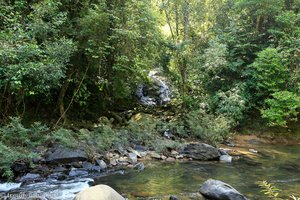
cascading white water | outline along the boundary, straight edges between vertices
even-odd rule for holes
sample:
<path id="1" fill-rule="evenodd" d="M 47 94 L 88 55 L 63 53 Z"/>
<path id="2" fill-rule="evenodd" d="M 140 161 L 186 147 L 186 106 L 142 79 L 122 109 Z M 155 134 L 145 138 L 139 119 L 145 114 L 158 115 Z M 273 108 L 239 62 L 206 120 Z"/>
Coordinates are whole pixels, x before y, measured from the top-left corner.
<path id="1" fill-rule="evenodd" d="M 10 190 L 16 189 L 20 187 L 22 183 L 0 183 L 0 192 L 6 192 Z"/>
<path id="2" fill-rule="evenodd" d="M 42 182 L 26 185 L 21 187 L 21 183 L 8 183 L 0 184 L 0 198 L 2 193 L 2 198 L 11 200 L 28 199 L 39 199 L 46 200 L 50 199 L 55 200 L 71 200 L 74 198 L 75 194 L 89 187 L 90 183 L 95 181 L 90 178 L 80 178 L 72 180 L 66 181 L 61 181 L 55 180 Z"/>
<path id="3" fill-rule="evenodd" d="M 155 99 L 145 95 L 144 92 L 145 94 L 145 85 L 141 85 L 139 86 L 138 87 L 136 93 L 137 96 L 141 104 L 148 106 L 153 106 L 157 104 Z"/>
<path id="4" fill-rule="evenodd" d="M 157 69 L 155 69 L 150 71 L 148 76 L 151 81 L 158 87 L 158 89 L 157 93 L 158 93 L 157 97 L 155 96 L 151 97 L 146 94 L 147 86 L 143 84 L 138 87 L 136 93 L 137 96 L 141 104 L 148 106 L 162 105 L 170 101 L 171 99 L 171 92 L 169 87 L 163 77 L 159 75 L 159 70 Z"/>

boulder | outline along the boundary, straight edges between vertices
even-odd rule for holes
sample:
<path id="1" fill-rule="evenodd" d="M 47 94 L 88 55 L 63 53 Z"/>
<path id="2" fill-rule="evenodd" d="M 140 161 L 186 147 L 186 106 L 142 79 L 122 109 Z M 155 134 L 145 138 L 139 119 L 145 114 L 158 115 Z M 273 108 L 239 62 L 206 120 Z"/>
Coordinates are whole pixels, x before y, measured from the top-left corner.
<path id="1" fill-rule="evenodd" d="M 137 163 L 137 154 L 133 153 L 129 153 L 128 156 L 129 162 L 133 164 Z"/>
<path id="2" fill-rule="evenodd" d="M 67 175 L 61 172 L 56 172 L 51 174 L 47 177 L 49 182 L 49 180 L 52 180 L 54 179 L 55 180 L 63 180 L 67 178 Z"/>
<path id="3" fill-rule="evenodd" d="M 168 159 L 167 158 L 167 156 L 163 155 L 161 155 L 161 159 L 164 160 Z"/>
<path id="4" fill-rule="evenodd" d="M 185 147 L 183 149 L 181 152 L 184 156 L 188 158 L 192 158 L 194 160 L 219 160 L 220 154 L 218 149 L 210 145 L 202 143 L 191 143 L 193 144 L 189 144 Z"/>
<path id="5" fill-rule="evenodd" d="M 151 158 L 156 159 L 161 159 L 161 157 L 158 153 L 154 152 L 150 152 L 149 154 Z"/>
<path id="6" fill-rule="evenodd" d="M 50 172 L 50 168 L 49 170 L 48 166 L 42 165 L 38 165 L 32 170 L 30 171 L 33 173 L 42 174 L 43 175 L 51 173 Z"/>
<path id="7" fill-rule="evenodd" d="M 82 161 L 86 161 L 88 158 L 86 153 L 85 152 L 85 151 L 78 149 L 71 149 L 62 147 L 58 147 L 56 148 L 46 156 L 46 162 L 53 164 L 64 163 L 68 163 Z"/>
<path id="8" fill-rule="evenodd" d="M 97 185 L 86 189 L 78 193 L 73 200 L 125 200 L 125 198 L 123 197 L 117 192 L 112 188 L 106 185 Z"/>
<path id="9" fill-rule="evenodd" d="M 228 155 L 221 155 L 220 158 L 221 163 L 222 162 L 231 163 L 232 161 L 232 156 Z"/>
<path id="10" fill-rule="evenodd" d="M 84 176 L 88 175 L 88 171 L 87 171 L 83 169 L 73 169 L 75 168 L 71 169 L 70 173 L 69 171 L 69 176 L 72 177 L 77 177 Z"/>
<path id="11" fill-rule="evenodd" d="M 125 157 L 120 157 L 118 160 L 119 163 L 128 163 L 129 161 L 128 157 L 124 156 Z"/>
<path id="12" fill-rule="evenodd" d="M 199 191 L 203 196 L 209 199 L 218 200 L 247 200 L 247 198 L 231 186 L 221 181 L 217 180 L 210 179 L 205 182 L 204 182 Z"/>
<path id="13" fill-rule="evenodd" d="M 102 168 L 99 166 L 97 166 L 89 162 L 84 162 L 83 164 L 82 162 L 82 167 L 86 170 L 88 171 L 101 172 Z"/>
<path id="14" fill-rule="evenodd" d="M 19 180 L 21 182 L 32 182 L 41 180 L 42 178 L 39 174 L 29 173 L 25 174 L 27 175 L 22 176 Z"/>
<path id="15" fill-rule="evenodd" d="M 141 152 L 143 152 L 147 151 L 146 147 L 145 147 L 141 145 L 135 145 L 134 148 L 134 150 Z"/>
<path id="16" fill-rule="evenodd" d="M 106 165 L 105 161 L 97 159 L 96 161 L 97 163 L 101 168 L 102 170 L 103 168 L 103 170 L 107 168 L 107 163 Z"/>
<path id="17" fill-rule="evenodd" d="M 27 162 L 15 162 L 12 167 L 13 171 L 18 174 L 22 173 L 26 173 L 24 172 L 28 171 L 29 167 L 29 163 Z"/>
<path id="18" fill-rule="evenodd" d="M 109 159 L 111 160 L 109 161 L 111 166 L 116 166 L 118 164 L 118 160 L 115 158 L 111 158 L 113 159 Z"/>
<path id="19" fill-rule="evenodd" d="M 177 151 L 173 150 L 171 152 L 171 156 L 175 157 L 179 155 L 179 153 Z"/>
<path id="20" fill-rule="evenodd" d="M 176 197 L 178 196 L 173 195 L 169 197 L 169 200 L 180 200 L 180 198 Z"/>
<path id="21" fill-rule="evenodd" d="M 51 171 L 56 172 L 64 172 L 68 170 L 68 169 L 62 166 L 57 166 Z"/>
<path id="22" fill-rule="evenodd" d="M 145 169 L 145 165 L 142 163 L 138 163 L 132 167 L 134 168 L 134 169 L 139 171 L 143 171 Z"/>
<path id="23" fill-rule="evenodd" d="M 176 160 L 176 159 L 172 157 L 168 157 L 166 160 L 166 162 L 175 162 Z"/>

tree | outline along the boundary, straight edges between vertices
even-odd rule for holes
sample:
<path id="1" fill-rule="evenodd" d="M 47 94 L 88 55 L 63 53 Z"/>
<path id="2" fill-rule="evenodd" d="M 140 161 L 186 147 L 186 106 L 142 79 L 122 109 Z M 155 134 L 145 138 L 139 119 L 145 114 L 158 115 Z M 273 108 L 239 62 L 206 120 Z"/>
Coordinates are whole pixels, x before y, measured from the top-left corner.
<path id="1" fill-rule="evenodd" d="M 269 97 L 270 94 L 276 92 L 280 91 L 280 90 L 285 88 L 287 77 L 288 68 L 285 66 L 277 49 L 272 48 L 268 48 L 258 53 L 258 56 L 252 66 L 253 71 L 251 72 L 253 77 L 253 81 L 255 82 L 256 86 L 257 92 L 256 96 L 261 97 Z"/>
<path id="2" fill-rule="evenodd" d="M 70 60 L 70 58 L 76 49 L 76 45 L 74 41 L 65 37 L 60 37 L 60 28 L 65 25 L 66 17 L 66 13 L 59 10 L 61 3 L 56 1 L 50 1 L 32 5 L 33 11 L 30 10 L 27 1 L 20 1 L 5 3 L 3 9 L 5 15 L 2 24 L 2 28 L 0 32 L 0 41 L 1 45 L 0 54 L 0 73 L 1 79 L 0 84 L 0 88 L 2 95 L 0 102 L 0 110 L 3 118 L 15 113 L 24 114 L 26 106 L 26 97 L 32 97 L 38 95 L 43 95 L 50 96 L 50 91 L 59 87 L 63 78 L 65 77 L 66 67 Z M 18 111 L 21 105 L 21 112 Z"/>
<path id="3" fill-rule="evenodd" d="M 300 96 L 294 93 L 287 91 L 280 91 L 272 94 L 272 98 L 267 99 L 265 100 L 266 106 L 267 107 L 261 110 L 262 116 L 264 118 L 268 121 L 268 125 L 271 126 L 281 126 L 286 127 L 288 122 L 291 121 L 297 121 L 297 117 L 299 113 L 298 109 L 300 108 Z"/>

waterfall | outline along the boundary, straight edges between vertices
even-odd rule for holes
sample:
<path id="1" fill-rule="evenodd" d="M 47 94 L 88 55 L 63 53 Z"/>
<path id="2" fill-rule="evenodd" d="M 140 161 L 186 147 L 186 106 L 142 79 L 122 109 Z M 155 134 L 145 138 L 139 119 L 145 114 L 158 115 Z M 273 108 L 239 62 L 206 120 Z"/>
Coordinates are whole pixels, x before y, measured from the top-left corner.
<path id="1" fill-rule="evenodd" d="M 169 87 L 166 82 L 164 77 L 160 76 L 159 73 L 160 71 L 157 69 L 155 69 L 150 71 L 148 75 L 149 79 L 153 82 L 153 85 L 157 87 L 159 91 L 156 91 L 156 94 L 148 94 L 149 86 L 144 84 L 139 85 L 136 92 L 136 96 L 138 97 L 140 103 L 144 105 L 149 106 L 161 105 L 165 104 L 171 100 L 171 92 Z"/>

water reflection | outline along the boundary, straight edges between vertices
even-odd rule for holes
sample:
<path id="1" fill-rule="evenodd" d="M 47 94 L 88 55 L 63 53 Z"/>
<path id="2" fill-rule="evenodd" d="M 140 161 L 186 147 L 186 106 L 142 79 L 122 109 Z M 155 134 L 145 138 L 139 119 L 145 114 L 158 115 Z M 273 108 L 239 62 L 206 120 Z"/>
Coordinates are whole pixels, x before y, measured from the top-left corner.
<path id="1" fill-rule="evenodd" d="M 206 162 L 170 163 L 166 163 L 156 162 L 146 163 L 146 168 L 144 172 L 129 171 L 129 173 L 124 175 L 114 175 L 96 179 L 94 184 L 107 184 L 128 195 L 131 199 L 135 199 L 139 197 L 160 197 L 173 194 L 190 193 L 196 192 L 201 184 L 209 178 L 217 179 L 229 183 L 242 193 L 252 200 L 264 199 L 261 194 L 256 182 L 260 180 L 264 180 L 273 181 L 276 186 L 282 189 L 282 194 L 300 194 L 300 147 L 299 146 L 272 146 L 256 147 L 259 151 L 259 155 L 256 160 L 244 159 L 236 160 L 232 163 Z"/>

